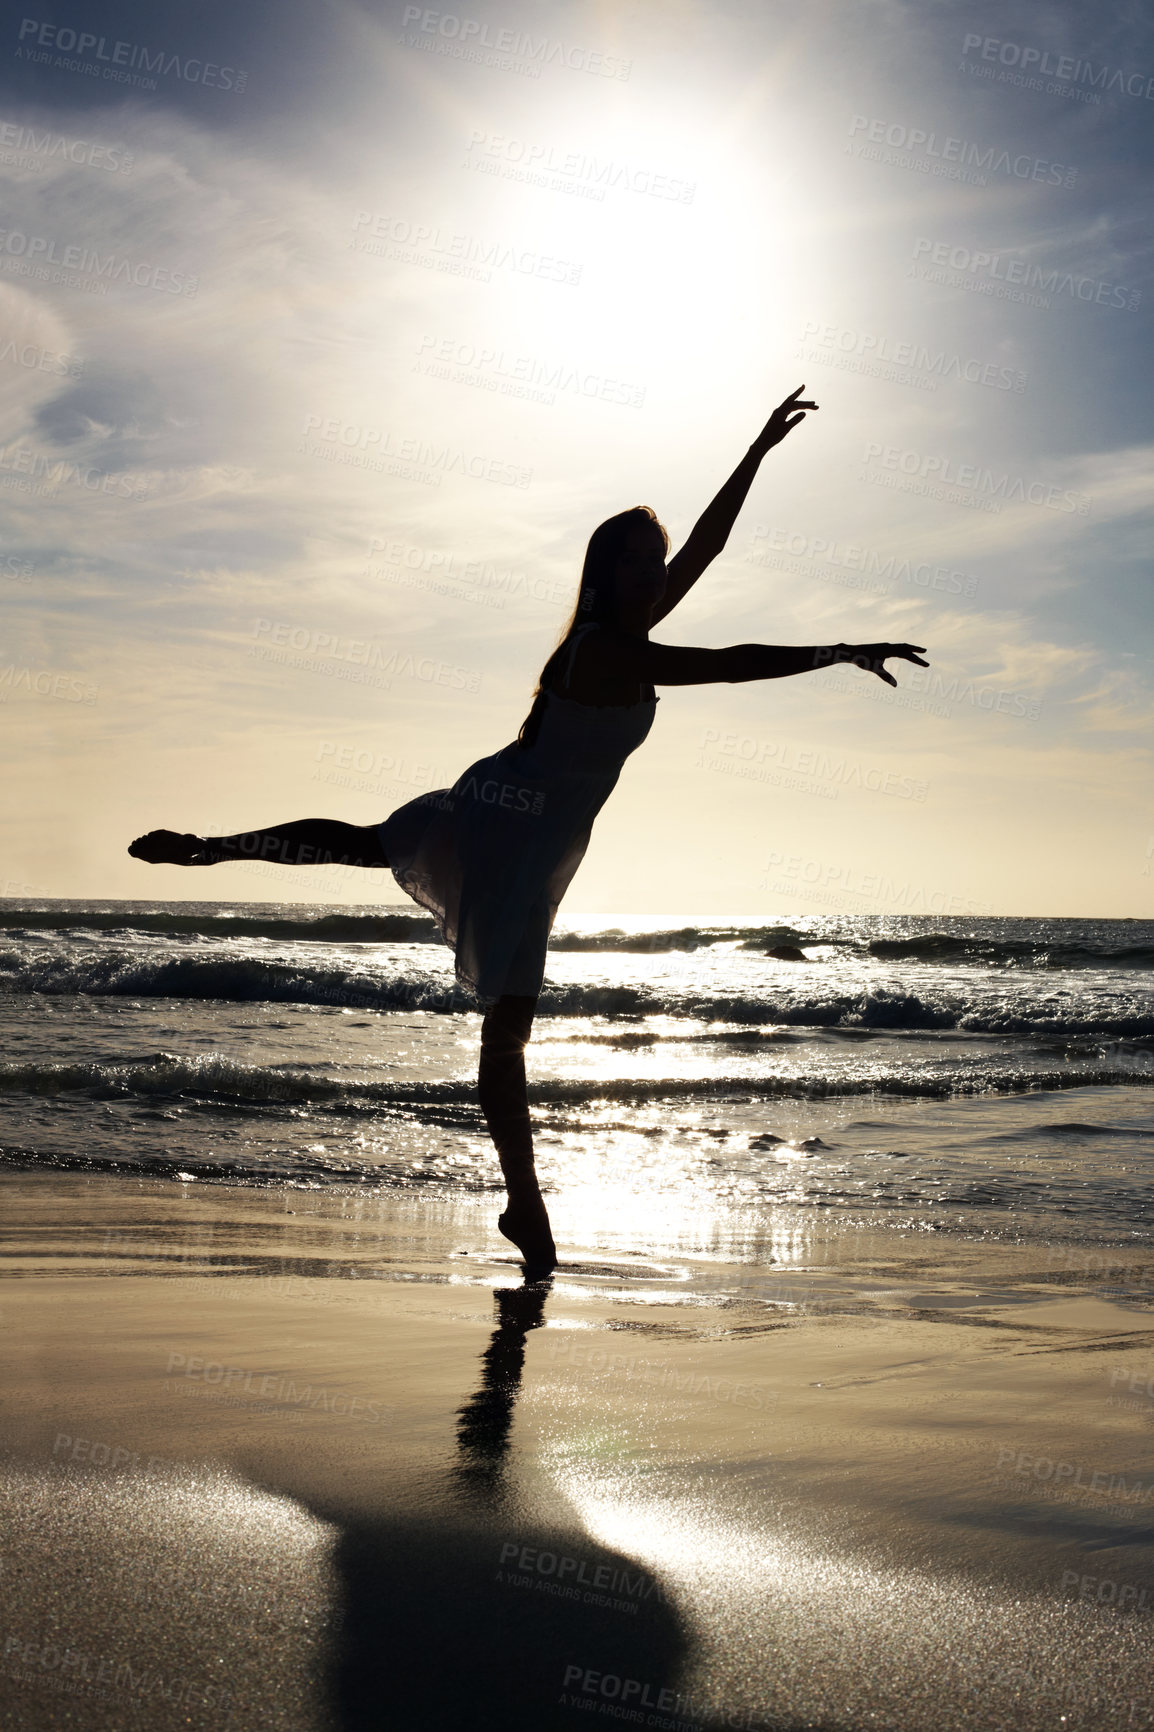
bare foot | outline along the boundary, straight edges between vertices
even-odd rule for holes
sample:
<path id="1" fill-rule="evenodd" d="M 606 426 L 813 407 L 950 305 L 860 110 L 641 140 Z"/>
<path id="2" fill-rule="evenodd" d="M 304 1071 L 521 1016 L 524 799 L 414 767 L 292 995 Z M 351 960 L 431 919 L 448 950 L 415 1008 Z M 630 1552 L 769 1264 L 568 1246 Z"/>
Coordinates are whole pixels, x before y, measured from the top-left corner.
<path id="1" fill-rule="evenodd" d="M 150 832 L 134 841 L 127 850 L 130 855 L 148 863 L 170 863 L 184 866 L 210 863 L 206 861 L 193 859 L 194 855 L 205 848 L 204 838 L 187 833 L 182 834 L 162 829 Z"/>
<path id="2" fill-rule="evenodd" d="M 556 1267 L 558 1259 L 547 1212 L 543 1199 L 538 1195 L 511 1199 L 506 1209 L 499 1217 L 497 1225 L 500 1232 L 521 1251 L 525 1261 L 526 1274 L 536 1276 L 548 1274 Z"/>

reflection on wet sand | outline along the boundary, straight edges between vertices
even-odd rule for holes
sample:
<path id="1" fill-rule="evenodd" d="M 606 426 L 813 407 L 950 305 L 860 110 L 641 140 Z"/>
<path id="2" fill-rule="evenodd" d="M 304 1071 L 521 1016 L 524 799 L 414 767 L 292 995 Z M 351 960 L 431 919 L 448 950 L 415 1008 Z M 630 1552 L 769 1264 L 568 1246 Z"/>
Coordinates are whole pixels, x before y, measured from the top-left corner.
<path id="1" fill-rule="evenodd" d="M 458 1474 L 461 1485 L 477 1492 L 500 1496 L 506 1489 L 505 1476 L 515 1404 L 521 1389 L 527 1334 L 543 1325 L 546 1300 L 553 1282 L 541 1281 L 495 1290 L 497 1326 L 482 1358 L 482 1384 L 458 1412 Z"/>
<path id="2" fill-rule="evenodd" d="M 334 1554 L 342 1585 L 341 1640 L 332 1673 L 332 1695 L 340 1726 L 352 1732 L 380 1732 L 383 1714 L 398 1727 L 468 1726 L 482 1732 L 535 1732 L 584 1724 L 569 1684 L 588 1675 L 618 1680 L 655 1701 L 682 1673 L 690 1647 L 686 1629 L 656 1578 L 624 1552 L 594 1540 L 565 1499 L 514 1446 L 514 1415 L 521 1391 L 528 1333 L 543 1327 L 551 1282 L 527 1283 L 495 1290 L 496 1325 L 481 1358 L 480 1385 L 457 1411 L 457 1455 L 420 1516 L 347 1522 Z"/>

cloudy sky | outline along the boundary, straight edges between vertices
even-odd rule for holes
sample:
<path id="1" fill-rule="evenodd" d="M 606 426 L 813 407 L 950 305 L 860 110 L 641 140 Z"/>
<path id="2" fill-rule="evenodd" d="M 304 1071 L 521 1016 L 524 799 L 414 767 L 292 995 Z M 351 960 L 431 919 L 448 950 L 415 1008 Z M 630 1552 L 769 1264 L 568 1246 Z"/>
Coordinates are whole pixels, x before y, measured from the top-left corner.
<path id="1" fill-rule="evenodd" d="M 9 16 L 0 36 L 0 415 L 4 894 L 350 901 L 402 896 L 365 875 L 232 867 L 201 877 L 128 859 L 131 837 L 156 826 L 217 833 L 310 814 L 370 822 L 513 738 L 572 600 L 586 540 L 599 520 L 639 501 L 653 504 L 678 546 L 782 396 L 804 381 L 822 408 L 767 458 L 725 552 L 655 636 L 679 644 L 907 640 L 929 646 L 930 671 L 898 665 L 899 692 L 856 673 L 663 692 L 654 729 L 601 817 L 565 912 L 763 914 L 830 909 L 1144 916 L 1153 912 L 1150 308 L 1154 26 L 1141 7 L 765 0 L 646 0 L 635 6 L 478 0 L 457 14 L 391 4 L 135 5 L 70 3 Z"/>

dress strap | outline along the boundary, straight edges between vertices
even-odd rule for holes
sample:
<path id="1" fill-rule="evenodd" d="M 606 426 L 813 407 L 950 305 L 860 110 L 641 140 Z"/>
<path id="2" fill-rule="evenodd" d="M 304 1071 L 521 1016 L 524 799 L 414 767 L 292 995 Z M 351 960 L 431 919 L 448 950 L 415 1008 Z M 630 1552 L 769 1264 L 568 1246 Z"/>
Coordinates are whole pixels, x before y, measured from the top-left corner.
<path id="1" fill-rule="evenodd" d="M 576 648 L 582 636 L 592 630 L 597 629 L 597 622 L 588 622 L 572 632 L 568 641 L 569 646 L 568 655 L 564 666 L 563 683 L 568 683 L 571 679 Z"/>

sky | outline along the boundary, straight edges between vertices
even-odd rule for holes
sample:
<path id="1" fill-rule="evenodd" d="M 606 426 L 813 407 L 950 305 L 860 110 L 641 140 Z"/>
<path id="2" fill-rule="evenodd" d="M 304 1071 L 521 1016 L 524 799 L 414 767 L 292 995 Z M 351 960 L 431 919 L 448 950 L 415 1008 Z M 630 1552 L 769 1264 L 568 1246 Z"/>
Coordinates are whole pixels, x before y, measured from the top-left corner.
<path id="1" fill-rule="evenodd" d="M 1132 916 L 1154 915 L 1151 286 L 1154 21 L 1144 7 L 882 0 L 646 0 L 642 5 L 465 0 L 459 13 L 387 4 L 38 4 L 0 25 L 0 735 L 5 786 L 0 895 L 405 903 L 384 875 L 254 864 L 190 873 L 133 861 L 126 845 L 152 827 L 216 835 L 308 815 L 371 823 L 513 739 L 574 600 L 585 544 L 599 521 L 639 502 L 654 507 L 677 549 L 781 399 L 803 382 L 820 407 L 765 459 L 725 550 L 653 636 L 674 644 L 908 642 L 927 645 L 929 669 L 894 662 L 896 691 L 853 669 L 768 682 L 663 690 L 650 739 L 627 763 L 562 912 L 742 916 L 827 912 Z"/>

